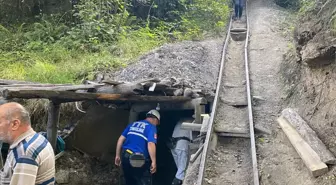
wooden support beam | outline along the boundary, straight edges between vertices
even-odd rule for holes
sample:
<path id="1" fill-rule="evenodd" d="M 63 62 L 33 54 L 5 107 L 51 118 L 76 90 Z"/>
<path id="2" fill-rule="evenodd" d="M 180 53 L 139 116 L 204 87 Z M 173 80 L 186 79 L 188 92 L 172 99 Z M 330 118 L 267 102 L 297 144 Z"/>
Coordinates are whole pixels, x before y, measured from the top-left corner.
<path id="1" fill-rule="evenodd" d="M 223 137 L 238 138 L 250 138 L 250 135 L 247 133 L 231 133 L 221 132 L 217 132 L 217 135 Z"/>
<path id="2" fill-rule="evenodd" d="M 326 164 L 322 162 L 319 156 L 300 135 L 290 124 L 282 115 L 277 121 L 282 129 L 297 152 L 300 156 L 312 175 L 315 177 L 322 175 L 328 172 L 328 168 Z"/>
<path id="3" fill-rule="evenodd" d="M 203 120 L 202 121 L 202 125 L 200 131 L 202 133 L 206 133 L 209 128 L 209 126 L 210 116 L 208 114 L 204 114 L 203 116 L 202 114 Z"/>
<path id="4" fill-rule="evenodd" d="M 187 102 L 191 100 L 191 98 L 184 97 L 180 96 L 148 96 L 132 95 L 112 94 L 90 93 L 83 93 L 67 91 L 59 91 L 37 90 L 9 90 L 7 89 L 3 91 L 3 95 L 6 99 L 19 98 L 31 99 L 38 98 L 55 99 L 64 102 L 82 101 L 87 100 L 103 100 L 111 102 Z"/>
<path id="5" fill-rule="evenodd" d="M 188 101 L 182 102 L 170 102 L 168 101 L 160 103 L 160 110 L 192 110 L 195 108 L 195 104 L 203 103 L 204 105 L 207 102 L 205 98 L 197 98 Z M 137 102 L 139 103 L 133 103 L 132 106 L 133 109 L 138 112 L 142 112 L 147 111 L 156 107 L 157 105 L 157 103 L 153 102 L 149 102 L 143 103 Z"/>
<path id="6" fill-rule="evenodd" d="M 324 163 L 329 164 L 336 164 L 336 159 L 333 155 L 319 138 L 315 131 L 311 129 L 307 122 L 303 120 L 297 112 L 292 109 L 288 108 L 282 111 L 282 115 L 297 131 L 303 138 L 312 148 L 319 156 Z"/>
<path id="7" fill-rule="evenodd" d="M 128 123 L 131 123 L 137 121 L 139 114 L 139 112 L 135 111 L 132 107 L 129 112 L 129 118 Z"/>
<path id="8" fill-rule="evenodd" d="M 49 102 L 48 113 L 47 131 L 47 136 L 48 140 L 53 148 L 56 153 L 57 132 L 57 127 L 59 122 L 60 108 L 60 104 L 52 101 Z"/>
<path id="9" fill-rule="evenodd" d="M 204 147 L 204 145 L 203 143 L 199 149 L 198 147 L 198 149 L 195 153 L 191 155 L 190 160 L 191 163 L 193 163 L 198 157 L 202 152 Z"/>
<path id="10" fill-rule="evenodd" d="M 39 83 L 24 81 L 12 80 L 0 79 L 0 84 L 3 85 L 18 84 L 37 84 Z"/>
<path id="11" fill-rule="evenodd" d="M 181 125 L 181 129 L 186 130 L 196 131 L 200 131 L 202 126 L 201 124 L 191 123 L 183 122 Z"/>
<path id="12" fill-rule="evenodd" d="M 59 159 L 61 157 L 65 154 L 65 151 L 63 151 L 59 153 L 55 156 L 55 160 Z"/>
<path id="13" fill-rule="evenodd" d="M 7 90 L 11 91 L 28 90 L 32 90 L 30 91 L 37 90 L 56 91 L 69 91 L 84 90 L 93 89 L 98 87 L 103 86 L 103 84 L 97 85 L 57 85 L 43 85 L 39 84 L 36 86 L 24 85 L 18 84 L 16 85 L 8 85 L 0 86 L 0 91 Z"/>
<path id="14" fill-rule="evenodd" d="M 202 104 L 200 101 L 200 103 L 195 105 L 194 113 L 195 117 L 195 123 L 200 124 L 202 123 L 202 117 L 201 115 L 205 113 L 205 104 Z"/>

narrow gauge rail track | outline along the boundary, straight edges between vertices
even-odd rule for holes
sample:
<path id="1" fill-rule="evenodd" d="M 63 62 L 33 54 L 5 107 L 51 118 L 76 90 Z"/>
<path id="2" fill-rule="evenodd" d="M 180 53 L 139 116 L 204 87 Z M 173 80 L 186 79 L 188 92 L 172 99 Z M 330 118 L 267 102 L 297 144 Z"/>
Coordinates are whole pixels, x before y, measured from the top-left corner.
<path id="1" fill-rule="evenodd" d="M 243 15 L 243 19 L 236 21 L 230 20 L 222 54 L 220 69 L 217 85 L 215 98 L 212 106 L 208 129 L 200 158 L 198 170 L 197 181 L 193 184 L 183 183 L 189 185 L 203 185 L 207 184 L 222 185 L 248 185 L 259 185 L 259 177 L 258 172 L 253 118 L 251 97 L 249 71 L 248 51 L 249 37 L 249 26 L 247 10 Z"/>

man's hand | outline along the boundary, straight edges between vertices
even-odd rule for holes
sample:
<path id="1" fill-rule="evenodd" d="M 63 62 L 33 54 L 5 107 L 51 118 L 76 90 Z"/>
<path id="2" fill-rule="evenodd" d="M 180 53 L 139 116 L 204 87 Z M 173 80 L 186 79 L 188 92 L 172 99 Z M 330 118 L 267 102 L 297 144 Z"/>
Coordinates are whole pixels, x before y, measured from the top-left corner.
<path id="1" fill-rule="evenodd" d="M 152 162 L 151 165 L 150 171 L 153 175 L 156 171 L 156 167 L 157 169 L 156 165 L 157 164 Z"/>
<path id="2" fill-rule="evenodd" d="M 120 166 L 121 165 L 121 161 L 120 156 L 116 156 L 115 159 L 115 165 Z"/>

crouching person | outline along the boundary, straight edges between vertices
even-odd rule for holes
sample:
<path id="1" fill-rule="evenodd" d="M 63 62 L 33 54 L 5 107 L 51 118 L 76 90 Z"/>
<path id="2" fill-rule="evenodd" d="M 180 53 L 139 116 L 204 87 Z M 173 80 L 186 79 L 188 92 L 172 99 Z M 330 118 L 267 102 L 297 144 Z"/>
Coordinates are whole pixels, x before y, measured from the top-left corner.
<path id="1" fill-rule="evenodd" d="M 45 137 L 35 132 L 31 127 L 30 117 L 28 111 L 21 105 L 17 103 L 6 103 L 0 106 L 0 140 L 10 145 L 10 148 L 4 167 L 0 173 L 0 185 L 31 185 L 40 184 L 51 185 L 55 184 L 55 158 L 53 148 Z"/>
<path id="2" fill-rule="evenodd" d="M 156 173 L 156 151 L 157 133 L 156 126 L 159 124 L 160 116 L 159 112 L 155 110 L 150 110 L 146 115 L 146 119 L 129 124 L 122 134 L 119 138 L 117 143 L 116 152 L 115 164 L 118 166 L 122 166 L 123 171 L 126 185 L 151 185 L 151 174 Z"/>
<path id="3" fill-rule="evenodd" d="M 181 125 L 183 121 L 179 121 L 175 126 L 169 146 L 177 168 L 177 172 L 174 179 L 172 183 L 172 185 L 182 185 L 182 183 L 185 177 L 185 175 L 189 160 L 189 153 L 190 155 L 189 145 L 191 141 L 192 137 L 192 132 L 188 130 L 185 130 L 181 129 Z"/>

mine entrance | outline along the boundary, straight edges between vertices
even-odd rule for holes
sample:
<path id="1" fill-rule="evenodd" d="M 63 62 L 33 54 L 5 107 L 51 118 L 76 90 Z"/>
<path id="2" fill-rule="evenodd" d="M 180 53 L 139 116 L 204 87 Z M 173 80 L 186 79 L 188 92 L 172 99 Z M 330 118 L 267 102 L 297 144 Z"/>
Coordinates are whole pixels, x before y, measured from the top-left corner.
<path id="1" fill-rule="evenodd" d="M 177 110 L 175 111 L 160 111 L 161 116 L 161 120 L 160 124 L 157 129 L 158 129 L 158 133 L 157 154 L 157 173 L 153 175 L 153 185 L 170 185 L 177 171 L 175 163 L 170 150 L 166 144 L 169 138 L 172 134 L 175 126 L 178 121 L 182 118 L 191 118 L 194 112 L 193 110 Z M 139 115 L 139 119 L 144 119 L 146 112 L 141 112 Z"/>

